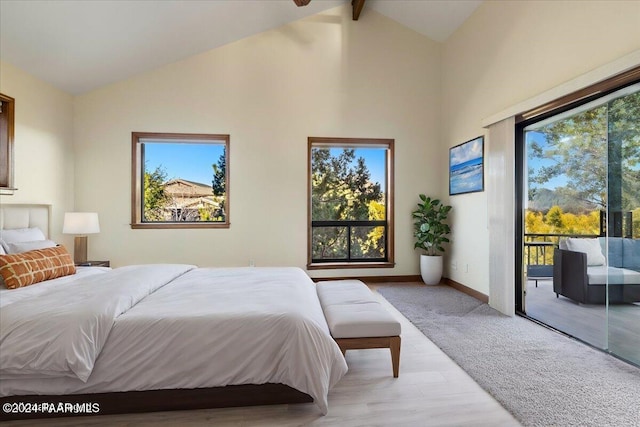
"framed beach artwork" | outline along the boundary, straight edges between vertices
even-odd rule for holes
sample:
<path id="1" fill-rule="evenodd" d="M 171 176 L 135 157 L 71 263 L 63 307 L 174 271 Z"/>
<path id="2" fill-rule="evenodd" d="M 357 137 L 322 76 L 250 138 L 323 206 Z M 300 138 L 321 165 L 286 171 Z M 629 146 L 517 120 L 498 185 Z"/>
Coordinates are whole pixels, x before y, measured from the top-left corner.
<path id="1" fill-rule="evenodd" d="M 484 191 L 484 135 L 450 148 L 449 161 L 449 194 L 454 195 Z"/>

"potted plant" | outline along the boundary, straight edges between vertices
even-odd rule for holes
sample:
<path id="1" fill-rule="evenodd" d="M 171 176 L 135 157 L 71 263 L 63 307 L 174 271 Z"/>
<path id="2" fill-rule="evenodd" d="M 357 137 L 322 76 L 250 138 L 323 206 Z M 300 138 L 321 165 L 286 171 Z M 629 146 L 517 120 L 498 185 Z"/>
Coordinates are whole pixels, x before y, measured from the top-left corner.
<path id="1" fill-rule="evenodd" d="M 443 259 L 441 253 L 445 252 L 442 243 L 450 241 L 446 236 L 450 234 L 450 227 L 446 222 L 448 214 L 452 207 L 441 203 L 439 199 L 433 199 L 422 194 L 419 195 L 421 202 L 417 204 L 417 209 L 412 212 L 412 216 L 414 221 L 414 235 L 416 239 L 414 249 L 418 248 L 423 250 L 427 253 L 421 255 L 420 264 L 422 278 L 425 284 L 433 285 L 439 283 L 442 276 L 443 266 Z"/>

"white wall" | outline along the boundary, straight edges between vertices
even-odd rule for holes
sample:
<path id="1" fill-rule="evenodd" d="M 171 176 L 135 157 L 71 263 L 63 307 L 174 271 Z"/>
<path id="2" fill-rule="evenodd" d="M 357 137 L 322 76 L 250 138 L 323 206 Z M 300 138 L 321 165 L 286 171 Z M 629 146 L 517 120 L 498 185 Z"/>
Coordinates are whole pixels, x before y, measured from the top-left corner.
<path id="1" fill-rule="evenodd" d="M 442 111 L 443 119 L 443 148 L 440 160 L 447 162 L 449 147 L 486 133 L 481 124 L 483 119 L 640 48 L 640 2 L 624 1 L 535 1 L 519 2 L 485 1 L 457 32 L 448 39 L 443 47 Z M 451 197 L 454 235 L 447 265 L 452 259 L 459 265 L 456 271 L 447 271 L 450 278 L 485 294 L 489 294 L 489 233 L 487 227 L 487 197 L 485 192 Z M 468 273 L 460 267 L 469 264 Z M 486 178 L 492 171 L 485 171 Z M 446 191 L 446 180 L 442 192 Z"/>
<path id="2" fill-rule="evenodd" d="M 15 175 L 15 186 L 19 189 L 12 195 L 0 195 L 0 204 L 11 203 L 43 203 L 52 205 L 52 221 L 50 234 L 52 238 L 71 247 L 73 238 L 61 234 L 64 212 L 73 209 L 74 197 L 73 174 L 74 168 L 73 141 L 73 97 L 39 80 L 7 63 L 0 62 L 0 92 L 15 99 L 14 167 Z"/>
<path id="3" fill-rule="evenodd" d="M 61 92 L 10 65 L 0 62 L 0 91 L 16 99 L 16 185 L 21 189 L 13 196 L 0 196 L 0 203 L 36 202 L 54 204 L 53 237 L 68 244 L 69 236 L 60 236 L 63 212 L 73 209 L 99 211 L 103 232 L 90 238 L 90 257 L 111 260 L 116 265 L 144 262 L 192 262 L 204 265 L 247 265 L 250 257 L 259 265 L 306 265 L 306 137 L 319 136 L 396 138 L 396 269 L 313 272 L 314 276 L 343 275 L 401 275 L 418 273 L 417 255 L 413 250 L 410 214 L 421 192 L 446 198 L 448 148 L 486 132 L 480 121 L 515 104 L 640 48 L 640 2 L 498 2 L 488 1 L 442 46 L 370 10 L 356 22 L 351 21 L 348 5 L 269 31 L 75 98 Z M 227 230 L 130 230 L 130 136 L 132 131 L 230 133 L 231 137 L 231 228 Z M 447 260 L 455 260 L 459 268 L 447 276 L 481 292 L 489 294 L 489 265 L 486 192 L 451 197 L 453 237 Z"/>
<path id="4" fill-rule="evenodd" d="M 440 147 L 440 45 L 369 9 L 357 23 L 351 20 L 351 5 L 346 5 L 225 46 L 81 96 L 75 99 L 76 189 L 76 208 L 99 212 L 102 232 L 90 238 L 90 258 L 111 259 L 114 265 L 149 262 L 187 262 L 207 266 L 246 266 L 251 258 L 259 265 L 306 265 L 307 225 L 307 136 L 395 138 L 396 268 L 390 269 L 314 271 L 312 276 L 349 275 L 418 275 L 418 257 L 413 248 L 411 212 L 417 202 L 419 193 L 440 194 L 445 168 L 437 158 Z M 230 134 L 231 228 L 227 230 L 134 230 L 130 229 L 131 131 L 214 133 Z"/>

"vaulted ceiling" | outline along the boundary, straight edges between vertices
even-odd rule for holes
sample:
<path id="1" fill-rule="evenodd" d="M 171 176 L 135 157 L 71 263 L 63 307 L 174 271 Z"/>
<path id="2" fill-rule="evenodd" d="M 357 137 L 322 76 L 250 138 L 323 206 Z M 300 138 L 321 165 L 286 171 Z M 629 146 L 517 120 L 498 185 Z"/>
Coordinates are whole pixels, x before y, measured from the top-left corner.
<path id="1" fill-rule="evenodd" d="M 80 94 L 102 86 L 282 25 L 345 4 L 345 0 L 312 0 L 305 6 L 297 7 L 292 0 L 219 0 L 197 1 L 169 0 L 107 0 L 99 1 L 51 0 L 0 0 L 0 60 L 7 62 L 69 93 Z M 365 19 L 368 11 L 374 10 L 436 41 L 444 41 L 463 23 L 480 4 L 480 0 L 354 0 L 353 6 L 361 21 Z"/>

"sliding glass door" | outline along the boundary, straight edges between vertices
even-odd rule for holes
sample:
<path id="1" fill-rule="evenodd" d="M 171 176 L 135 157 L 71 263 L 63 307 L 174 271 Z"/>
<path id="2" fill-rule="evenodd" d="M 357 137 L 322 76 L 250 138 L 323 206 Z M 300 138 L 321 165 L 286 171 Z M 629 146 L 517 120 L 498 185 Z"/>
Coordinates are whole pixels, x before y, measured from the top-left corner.
<path id="1" fill-rule="evenodd" d="M 616 97 L 607 103 L 608 121 L 608 184 L 607 225 L 608 297 L 607 327 L 608 337 L 608 350 L 624 359 L 640 364 L 640 88 L 640 84 L 617 93 Z"/>
<path id="2" fill-rule="evenodd" d="M 521 125 L 518 130 L 523 163 L 521 181 L 522 207 L 521 230 L 523 279 L 521 284 L 523 299 L 520 309 L 528 316 L 636 364 L 640 364 L 640 82 L 578 106 Z"/>

